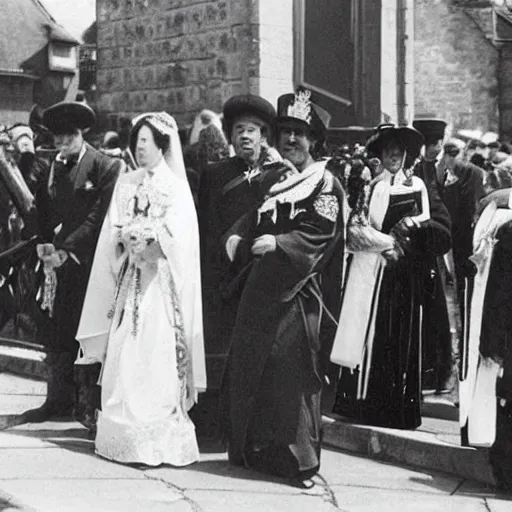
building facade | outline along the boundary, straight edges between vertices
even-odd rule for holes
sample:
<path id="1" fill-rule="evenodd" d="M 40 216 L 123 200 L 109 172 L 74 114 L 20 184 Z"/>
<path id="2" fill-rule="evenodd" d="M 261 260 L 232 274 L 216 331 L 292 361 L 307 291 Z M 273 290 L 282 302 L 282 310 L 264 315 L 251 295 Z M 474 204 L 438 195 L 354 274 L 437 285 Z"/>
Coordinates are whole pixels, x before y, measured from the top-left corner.
<path id="1" fill-rule="evenodd" d="M 68 34 L 64 28 L 59 26 L 38 0 L 3 0 L 0 16 L 0 124 L 10 124 L 18 122 L 27 122 L 31 108 L 37 102 L 42 108 L 65 99 L 75 99 L 78 82 L 78 41 Z"/>
<path id="2" fill-rule="evenodd" d="M 335 130 L 355 125 L 374 126 L 384 118 L 393 120 L 412 116 L 414 107 L 412 99 L 412 53 L 407 45 L 413 30 L 413 0 L 158 0 L 136 2 L 117 0 L 97 0 L 98 45 L 97 66 L 98 109 L 108 128 L 115 128 L 120 117 L 131 117 L 143 111 L 165 110 L 175 116 L 181 126 L 187 125 L 204 106 L 219 112 L 224 102 L 232 95 L 247 92 L 259 94 L 274 103 L 279 95 L 304 85 L 313 91 L 313 99 L 332 114 L 332 125 Z"/>
<path id="3" fill-rule="evenodd" d="M 454 132 L 463 129 L 470 129 L 499 132 L 500 128 L 500 52 L 494 36 L 494 2 L 482 0 L 416 0 L 414 56 L 415 64 L 415 109 L 418 114 L 430 114 L 442 117 L 447 121 Z"/>

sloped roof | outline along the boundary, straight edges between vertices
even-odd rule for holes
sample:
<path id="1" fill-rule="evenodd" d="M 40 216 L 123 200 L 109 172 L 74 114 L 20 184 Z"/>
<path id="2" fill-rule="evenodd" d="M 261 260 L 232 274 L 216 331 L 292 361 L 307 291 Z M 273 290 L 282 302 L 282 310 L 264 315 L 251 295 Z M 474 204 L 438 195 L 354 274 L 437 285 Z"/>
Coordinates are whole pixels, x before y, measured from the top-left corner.
<path id="1" fill-rule="evenodd" d="M 39 0 L 2 0 L 2 5 L 0 11 L 0 69 L 20 72 L 23 68 L 23 63 L 43 49 L 50 40 L 67 42 L 78 45 L 78 41 L 74 38 L 61 26 L 56 22 L 44 7 Z"/>

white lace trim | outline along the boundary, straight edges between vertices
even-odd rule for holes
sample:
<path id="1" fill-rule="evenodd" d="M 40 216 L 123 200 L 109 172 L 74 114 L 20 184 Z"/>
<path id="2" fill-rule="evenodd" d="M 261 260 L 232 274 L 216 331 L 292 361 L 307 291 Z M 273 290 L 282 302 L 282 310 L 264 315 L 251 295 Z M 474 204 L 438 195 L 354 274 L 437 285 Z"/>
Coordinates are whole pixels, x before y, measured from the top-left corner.
<path id="1" fill-rule="evenodd" d="M 95 445 L 97 454 L 108 459 L 124 463 L 141 463 L 152 466 L 157 466 L 161 464 L 170 464 L 176 466 L 183 466 L 191 464 L 199 460 L 199 452 L 194 425 L 189 418 L 170 418 L 147 424 L 133 425 L 119 422 L 106 417 L 99 412 Z"/>

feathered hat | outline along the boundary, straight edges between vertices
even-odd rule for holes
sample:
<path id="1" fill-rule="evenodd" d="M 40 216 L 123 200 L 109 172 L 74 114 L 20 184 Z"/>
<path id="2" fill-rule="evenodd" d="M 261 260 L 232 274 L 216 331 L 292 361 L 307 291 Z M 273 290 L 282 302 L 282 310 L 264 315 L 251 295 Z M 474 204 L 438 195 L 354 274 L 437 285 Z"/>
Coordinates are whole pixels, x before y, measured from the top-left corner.
<path id="1" fill-rule="evenodd" d="M 301 89 L 294 93 L 284 94 L 277 99 L 277 127 L 281 126 L 286 123 L 295 123 L 301 126 L 315 138 L 322 141 L 325 137 L 326 131 L 330 124 L 331 116 L 327 111 L 311 101 L 311 91 L 305 89 Z"/>

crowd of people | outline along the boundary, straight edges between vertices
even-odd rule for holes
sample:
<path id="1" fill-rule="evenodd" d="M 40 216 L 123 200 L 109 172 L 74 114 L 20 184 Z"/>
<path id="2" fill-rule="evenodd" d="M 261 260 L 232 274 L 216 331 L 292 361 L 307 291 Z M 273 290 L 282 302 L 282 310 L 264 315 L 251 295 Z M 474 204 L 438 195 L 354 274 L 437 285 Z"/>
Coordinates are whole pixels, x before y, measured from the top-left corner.
<path id="1" fill-rule="evenodd" d="M 80 102 L 61 102 L 45 110 L 37 124 L 6 127 L 0 149 L 3 218 L 0 292 L 14 294 L 9 277 L 38 262 L 33 284 L 38 332 L 47 349 L 48 389 L 45 403 L 14 418 L 10 425 L 73 416 L 89 429 L 99 456 L 124 463 L 188 465 L 200 459 L 196 432 L 205 418 L 192 414 L 205 390 L 218 400 L 217 424 L 231 463 L 284 477 L 307 487 L 320 466 L 323 411 L 368 424 L 409 430 L 419 427 L 424 393 L 449 394 L 459 408 L 462 444 L 490 448 L 499 485 L 512 486 L 511 446 L 512 352 L 509 348 L 512 260 L 512 156 L 507 144 L 467 142 L 445 137 L 446 123 L 439 119 L 415 119 L 411 126 L 380 125 L 354 146 L 325 144 L 330 117 L 304 89 L 279 97 L 276 108 L 259 95 L 237 95 L 225 102 L 221 116 L 204 109 L 188 131 L 180 130 L 172 116 L 164 112 L 142 114 L 130 121 L 128 135 L 107 132 L 97 150 L 83 138 L 96 121 L 93 109 Z M 322 390 L 335 389 L 333 404 L 322 402 Z M 9 272 L 3 272 L 2 261 L 9 261 Z"/>

